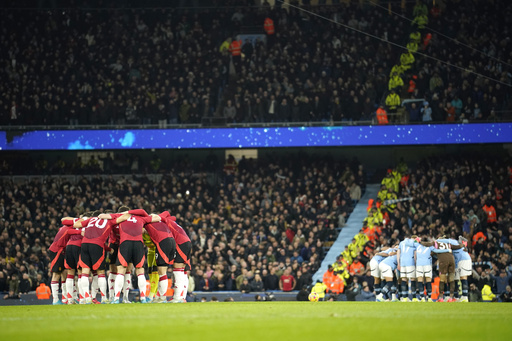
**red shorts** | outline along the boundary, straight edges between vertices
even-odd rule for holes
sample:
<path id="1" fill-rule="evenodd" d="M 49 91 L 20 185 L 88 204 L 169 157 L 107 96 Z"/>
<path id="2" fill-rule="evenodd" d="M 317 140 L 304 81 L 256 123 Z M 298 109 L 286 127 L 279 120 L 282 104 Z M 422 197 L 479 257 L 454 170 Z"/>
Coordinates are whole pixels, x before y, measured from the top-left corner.
<path id="1" fill-rule="evenodd" d="M 80 260 L 78 265 L 82 268 L 89 268 L 93 270 L 105 270 L 105 252 L 104 248 L 96 244 L 88 243 L 82 243 L 81 250 Z"/>
<path id="2" fill-rule="evenodd" d="M 139 241 L 126 240 L 120 244 L 117 259 L 117 265 L 121 265 L 127 267 L 129 263 L 133 263 L 135 268 L 143 267 L 145 259 L 145 251 L 143 243 Z"/>

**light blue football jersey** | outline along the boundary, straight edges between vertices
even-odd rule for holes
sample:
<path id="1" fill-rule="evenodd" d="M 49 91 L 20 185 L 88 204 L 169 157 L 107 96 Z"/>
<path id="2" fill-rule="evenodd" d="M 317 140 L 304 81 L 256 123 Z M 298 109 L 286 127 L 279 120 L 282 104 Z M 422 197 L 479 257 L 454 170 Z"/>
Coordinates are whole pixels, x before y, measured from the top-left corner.
<path id="1" fill-rule="evenodd" d="M 423 266 L 432 265 L 432 258 L 431 253 L 434 249 L 434 247 L 433 246 L 427 247 L 420 244 L 416 247 L 416 266 Z"/>
<path id="2" fill-rule="evenodd" d="M 400 262 L 401 266 L 415 266 L 414 255 L 414 251 L 416 250 L 416 246 L 419 245 L 412 239 L 406 239 L 399 243 L 400 255 Z"/>
<path id="3" fill-rule="evenodd" d="M 386 257 L 378 255 L 376 255 L 372 258 L 375 260 L 380 264 L 380 262 L 382 262 Z M 391 248 L 388 248 L 387 250 L 379 252 L 380 253 L 384 253 L 388 254 L 390 253 L 395 249 Z"/>
<path id="4" fill-rule="evenodd" d="M 380 263 L 388 265 L 393 269 L 391 270 L 396 270 L 398 264 L 397 255 L 392 255 L 394 256 L 388 256 Z M 392 249 L 392 251 L 397 251 L 397 249 Z"/>

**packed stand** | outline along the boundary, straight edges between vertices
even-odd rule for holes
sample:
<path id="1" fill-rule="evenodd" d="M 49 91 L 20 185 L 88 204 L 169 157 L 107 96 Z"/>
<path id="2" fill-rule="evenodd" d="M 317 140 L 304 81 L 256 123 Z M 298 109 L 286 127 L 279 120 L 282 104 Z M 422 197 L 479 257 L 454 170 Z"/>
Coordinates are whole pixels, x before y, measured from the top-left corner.
<path id="1" fill-rule="evenodd" d="M 420 162 L 412 172 L 403 162 L 394 170 L 390 170 L 382 182 L 382 186 L 377 198 L 368 204 L 368 216 L 362 224 L 362 230 L 324 275 L 324 283 L 329 294 L 336 296 L 344 292 L 344 287 L 352 282 L 354 277 L 359 277 L 358 282 L 366 281 L 371 288 L 374 284 L 376 293 L 380 293 L 379 277 L 369 276 L 373 271 L 372 264 L 369 260 L 381 255 L 383 250 L 391 250 L 401 242 L 415 235 L 413 243 L 421 243 L 428 242 L 427 237 L 437 239 L 443 236 L 455 245 L 467 243 L 468 258 L 472 264 L 467 270 L 465 282 L 461 279 L 463 296 L 471 301 L 494 301 L 511 302 L 512 289 L 512 229 L 510 225 L 512 217 L 511 195 L 512 169 L 496 159 L 483 156 L 479 157 L 461 155 L 457 157 L 433 157 Z M 432 278 L 432 287 L 428 289 L 429 298 L 443 298 L 443 285 L 439 286 L 439 278 Z M 360 258 L 366 266 L 365 273 L 357 273 L 350 270 L 353 258 Z M 368 242 L 360 238 L 364 232 Z M 416 291 L 414 282 L 413 295 Z M 438 275 L 435 269 L 434 277 Z"/>
<path id="2" fill-rule="evenodd" d="M 224 113 L 229 122 L 242 123 L 249 122 L 365 121 L 370 121 L 375 117 L 380 124 L 387 124 L 387 120 L 380 122 L 377 110 L 379 106 L 402 119 L 390 118 L 394 122 L 468 122 L 499 121 L 512 109 L 512 102 L 506 90 L 512 82 L 510 70 L 512 58 L 504 53 L 510 44 L 506 31 L 500 29 L 510 20 L 508 15 L 494 21 L 494 11 L 508 12 L 512 9 L 509 3 L 501 2 L 497 8 L 480 2 L 448 3 L 428 8 L 421 0 L 402 9 L 397 6 L 391 9 L 406 16 L 410 21 L 388 13 L 387 8 L 372 6 L 369 1 L 338 6 L 305 7 L 310 13 L 291 7 L 287 9 L 278 6 L 263 13 L 268 16 L 263 20 L 248 9 L 239 11 L 236 18 L 243 25 L 261 26 L 268 42 L 234 41 L 230 38 L 223 43 L 226 49 L 230 46 L 236 77 L 225 94 L 226 102 Z M 491 56 L 483 55 L 435 32 L 457 39 Z M 449 63 L 498 80 L 496 82 L 447 65 Z M 466 23 L 477 16 L 479 24 L 475 31 L 468 31 Z M 479 33 L 488 27 L 496 34 L 492 41 Z M 463 13 L 456 22 L 452 22 L 452 12 Z M 414 100 L 403 107 L 399 108 L 404 100 Z M 381 38 L 380 40 L 366 36 L 362 32 Z M 403 46 L 405 51 L 391 44 L 385 41 Z M 432 59 L 419 54 L 423 54 L 436 58 Z"/>
<path id="3" fill-rule="evenodd" d="M 111 9 L 87 10 L 83 9 L 60 11 L 5 10 L 1 26 L 2 37 L 1 58 L 6 62 L 0 73 L 0 92 L 1 96 L 0 125 L 125 125 L 158 124 L 161 128 L 169 124 L 200 123 L 202 117 L 212 117 L 218 105 L 218 99 L 227 77 L 225 56 L 219 54 L 218 47 L 225 37 L 232 34 L 232 26 L 219 24 L 227 21 L 230 13 L 223 10 L 206 10 L 195 12 L 181 11 L 169 8 L 143 10 Z"/>
<path id="4" fill-rule="evenodd" d="M 491 6 L 483 2 L 444 2 L 428 7 L 420 2 L 391 8 L 411 19 L 412 23 L 365 1 L 332 6 L 314 6 L 305 8 L 327 19 L 291 7 L 247 6 L 186 11 L 169 8 L 154 10 L 126 10 L 26 11 L 6 10 L 2 26 L 2 59 L 8 62 L 1 71 L 0 125 L 157 124 L 162 128 L 170 124 L 199 123 L 205 118 L 224 117 L 227 123 L 337 121 L 371 121 L 380 104 L 390 113 L 398 109 L 404 99 L 426 99 L 406 105 L 406 122 L 474 122 L 502 120 L 512 108 L 509 92 L 512 58 L 504 52 L 510 49 L 507 27 L 510 23 L 510 15 L 495 16 L 494 13 L 510 13 L 512 4 L 503 1 Z M 233 38 L 255 28 L 264 38 L 249 42 Z M 451 67 L 446 62 L 497 80 L 503 84 Z M 409 53 L 386 42 L 407 46 Z M 383 40 L 369 37 L 348 27 L 376 36 Z M 464 44 L 485 52 L 488 56 L 468 48 Z M 461 45 L 435 32 L 457 39 Z M 418 52 L 434 57 L 440 61 L 420 56 Z"/>
<path id="5" fill-rule="evenodd" d="M 217 166 L 222 175 L 219 182 L 212 182 L 206 172 L 183 171 L 172 171 L 157 184 L 144 177 L 127 176 L 117 180 L 107 176 L 80 177 L 76 184 L 62 178 L 58 179 L 34 180 L 21 184 L 14 184 L 6 179 L 1 185 L 2 195 L 0 209 L 2 221 L 0 261 L 1 291 L 10 293 L 12 297 L 36 289 L 40 283 L 50 284 L 49 247 L 61 225 L 61 217 L 77 217 L 85 212 L 112 209 L 116 212 L 121 205 L 158 213 L 168 210 L 187 233 L 192 243 L 190 281 L 189 291 L 240 290 L 244 292 L 286 290 L 295 290 L 309 285 L 324 256 L 324 246 L 331 245 L 365 188 L 365 171 L 357 161 L 328 161 L 302 155 L 300 160 L 292 157 L 275 160 L 250 160 L 229 158 L 224 166 Z"/>

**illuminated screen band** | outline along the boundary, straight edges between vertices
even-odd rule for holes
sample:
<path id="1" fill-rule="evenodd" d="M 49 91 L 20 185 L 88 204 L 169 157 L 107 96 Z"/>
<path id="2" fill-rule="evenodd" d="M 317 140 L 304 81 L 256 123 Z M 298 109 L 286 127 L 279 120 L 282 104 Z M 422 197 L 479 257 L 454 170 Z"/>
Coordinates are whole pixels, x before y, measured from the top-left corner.
<path id="1" fill-rule="evenodd" d="M 512 143 L 512 123 L 484 123 L 482 124 L 447 124 L 380 126 L 295 127 L 243 128 L 157 129 L 125 130 L 58 130 L 14 132 L 10 131 L 0 131 L 0 150 L 104 150 L 127 149 L 189 149 L 212 148 L 264 148 L 289 147 L 371 146 L 410 145 L 461 144 L 498 143 Z"/>

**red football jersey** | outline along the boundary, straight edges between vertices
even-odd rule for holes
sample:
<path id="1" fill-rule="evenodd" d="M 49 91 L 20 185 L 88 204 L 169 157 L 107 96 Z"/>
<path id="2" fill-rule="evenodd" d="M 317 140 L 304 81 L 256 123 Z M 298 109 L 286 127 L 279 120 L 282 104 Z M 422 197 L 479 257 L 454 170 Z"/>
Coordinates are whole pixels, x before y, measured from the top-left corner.
<path id="1" fill-rule="evenodd" d="M 83 228 L 79 230 L 76 231 L 80 231 L 80 233 L 70 235 L 67 245 L 73 245 L 81 247 L 83 237 L 81 234 L 81 231 L 86 229 Z M 72 220 L 73 224 L 79 219 L 76 218 Z M 67 233 L 71 232 L 71 230 Z M 65 222 L 67 222 L 66 220 Z"/>
<path id="2" fill-rule="evenodd" d="M 77 230 L 80 231 L 80 234 L 75 234 L 71 235 L 68 242 L 67 241 L 67 245 L 73 245 L 78 246 L 80 247 L 82 243 L 83 237 L 81 234 L 81 231 L 83 230 Z"/>
<path id="3" fill-rule="evenodd" d="M 119 244 L 120 235 L 119 234 L 119 226 L 117 223 L 111 230 L 111 232 L 109 238 L 109 244 Z M 113 218 L 116 219 L 118 218 Z"/>
<path id="4" fill-rule="evenodd" d="M 119 224 L 120 244 L 127 240 L 139 241 L 143 242 L 143 229 L 144 225 L 152 221 L 152 217 L 131 216 L 129 219 Z"/>
<path id="5" fill-rule="evenodd" d="M 93 217 L 88 219 L 81 222 L 82 227 L 86 227 L 84 237 L 81 243 L 89 243 L 98 245 L 104 247 L 106 241 L 109 235 L 112 228 L 116 223 L 115 219 L 108 220 L 104 219 L 100 219 L 96 217 Z"/>
<path id="6" fill-rule="evenodd" d="M 60 250 L 63 250 L 66 246 L 71 235 L 80 235 L 81 231 L 73 228 L 73 224 L 75 220 L 65 220 L 62 227 L 60 228 L 55 237 L 53 242 L 49 248 L 49 250 L 56 253 Z"/>
<path id="7" fill-rule="evenodd" d="M 160 243 L 163 239 L 171 237 L 172 238 L 173 237 L 170 230 L 168 226 L 165 222 L 156 222 L 154 223 L 149 223 L 145 225 L 145 228 L 149 235 L 151 239 L 154 243 Z"/>
<path id="8" fill-rule="evenodd" d="M 56 253 L 65 248 L 68 240 L 69 239 L 69 235 L 67 234 L 68 230 L 72 228 L 72 227 L 68 225 L 65 225 L 60 228 L 55 237 L 53 242 L 49 248 L 49 250 Z"/>
<path id="9" fill-rule="evenodd" d="M 169 227 L 172 235 L 178 245 L 185 243 L 190 241 L 190 239 L 184 230 L 180 225 L 175 222 L 176 217 L 168 217 L 166 218 L 162 218 L 166 223 Z"/>

